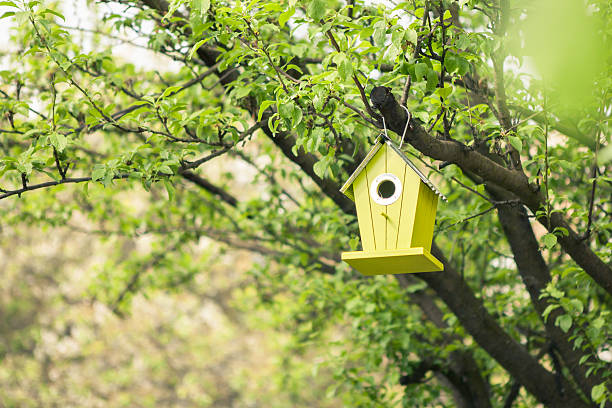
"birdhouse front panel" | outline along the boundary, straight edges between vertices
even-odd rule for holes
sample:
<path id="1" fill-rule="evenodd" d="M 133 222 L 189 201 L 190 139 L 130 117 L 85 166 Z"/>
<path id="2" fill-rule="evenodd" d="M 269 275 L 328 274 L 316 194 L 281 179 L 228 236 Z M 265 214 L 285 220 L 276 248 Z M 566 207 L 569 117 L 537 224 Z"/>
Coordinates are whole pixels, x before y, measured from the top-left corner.
<path id="1" fill-rule="evenodd" d="M 374 201 L 373 196 L 377 197 L 379 193 L 376 189 L 380 189 L 380 185 L 374 185 L 373 183 L 376 177 L 386 173 L 386 154 L 387 146 L 384 144 L 378 152 L 366 167 L 365 171 L 367 180 L 368 194 L 368 202 L 370 207 L 374 236 L 375 250 L 386 249 L 386 241 L 387 215 L 386 206 L 379 203 L 383 200 Z M 371 193 L 373 188 L 375 189 L 374 194 Z"/>
<path id="2" fill-rule="evenodd" d="M 421 183 L 420 177 L 407 166 L 405 164 L 404 169 L 405 173 L 404 178 L 404 186 L 405 186 L 402 199 L 401 216 L 398 222 L 399 224 L 399 229 L 396 247 L 398 249 L 411 248 L 411 238 L 413 234 L 415 223 L 415 216 L 418 199 L 418 187 Z"/>
<path id="3" fill-rule="evenodd" d="M 420 180 L 419 176 L 409 169 L 405 162 L 390 149 L 387 144 L 383 144 L 354 181 L 353 188 L 364 250 L 385 250 L 409 248 L 413 233 L 414 223 Z"/>
<path id="4" fill-rule="evenodd" d="M 371 207 L 369 203 L 369 183 L 367 182 L 366 171 L 362 171 L 356 178 L 352 187 L 352 190 L 356 207 L 359 226 L 363 250 L 368 251 L 372 251 L 376 249 L 374 238 L 374 234 L 371 215 Z"/>

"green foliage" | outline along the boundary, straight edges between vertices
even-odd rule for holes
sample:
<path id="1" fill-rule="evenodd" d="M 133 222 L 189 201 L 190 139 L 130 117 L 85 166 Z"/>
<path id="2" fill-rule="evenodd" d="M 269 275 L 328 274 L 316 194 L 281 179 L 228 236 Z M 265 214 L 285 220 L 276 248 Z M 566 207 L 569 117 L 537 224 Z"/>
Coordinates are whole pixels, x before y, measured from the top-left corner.
<path id="1" fill-rule="evenodd" d="M 135 299 L 185 293 L 208 278 L 220 260 L 245 250 L 222 266 L 224 274 L 239 270 L 242 277 L 231 298 L 249 322 L 242 325 L 279 341 L 268 391 L 281 397 L 258 400 L 253 374 L 234 377 L 242 403 L 253 399 L 267 406 L 447 406 L 465 386 L 457 387 L 457 360 L 469 362 L 486 384 L 491 406 L 503 406 L 516 379 L 466 328 L 433 288 L 417 277 L 361 277 L 338 259 L 342 250 L 359 250 L 359 224 L 337 191 L 382 129 L 366 98 L 374 86 L 388 86 L 399 100 L 404 90 L 411 117 L 435 141 L 485 155 L 498 167 L 526 177 L 525 189 L 543 200 L 537 211 L 526 211 L 517 191 L 504 191 L 509 199 L 493 197 L 487 174 L 473 174 L 454 164 L 443 166 L 406 143 L 405 149 L 450 199 L 439 205 L 435 241 L 473 296 L 508 335 L 548 370 L 598 405 L 612 404 L 610 364 L 612 322 L 610 295 L 576 264 L 563 242 L 575 238 L 608 266 L 612 259 L 610 113 L 610 4 L 597 0 L 561 7 L 549 1 L 538 4 L 476 1 L 414 1 L 395 4 L 313 0 L 263 1 L 174 0 L 170 2 L 116 2 L 125 13 L 90 4 L 96 23 L 75 31 L 68 10 L 42 2 L 3 1 L 1 21 L 13 24 L 10 42 L 19 52 L 3 52 L 0 88 L 0 217 L 3 230 L 73 228 L 109 245 L 102 258 L 88 266 L 78 301 L 90 301 L 128 320 Z M 504 205 L 526 212 L 549 278 L 535 293 L 517 265 L 518 255 L 499 216 Z M 40 319 L 20 329 L 9 324 L 37 311 L 35 294 L 20 287 L 2 307 L 5 322 L 0 358 L 42 348 Z M 557 368 L 550 333 L 558 333 L 578 354 L 586 389 L 565 364 Z M 116 41 L 132 36 L 147 40 L 130 46 L 132 54 L 144 47 L 153 53 L 142 60 L 115 52 Z M 171 360 L 150 358 L 147 367 L 166 381 Z M 521 389 L 514 406 L 536 406 L 539 397 Z M 200 333 L 182 337 L 173 328 L 163 333 L 200 348 Z M 115 382 L 128 388 L 138 373 L 123 369 Z M 206 388 L 190 374 L 180 391 Z M 45 404 L 67 405 L 52 391 L 43 391 Z M 207 407 L 213 400 L 194 391 L 190 403 Z M 522 43 L 531 51 L 538 73 L 527 65 Z M 552 229 L 550 215 L 560 215 L 567 223 Z M 137 403 L 161 407 L 160 395 Z M 124 394 L 112 403 L 129 405 L 135 401 Z M 102 371 L 103 382 L 114 382 L 112 370 Z M 41 363 L 32 351 L 25 361 Z"/>

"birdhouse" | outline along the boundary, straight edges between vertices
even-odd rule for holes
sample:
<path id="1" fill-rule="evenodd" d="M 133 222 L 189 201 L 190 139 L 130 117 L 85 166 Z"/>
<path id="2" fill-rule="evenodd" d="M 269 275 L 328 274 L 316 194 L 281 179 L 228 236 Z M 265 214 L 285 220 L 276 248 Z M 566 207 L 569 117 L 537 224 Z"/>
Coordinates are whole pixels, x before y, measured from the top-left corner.
<path id="1" fill-rule="evenodd" d="M 365 275 L 390 274 L 443 271 L 443 264 L 430 253 L 432 241 L 438 197 L 447 200 L 440 192 L 410 160 L 387 138 L 381 135 L 367 155 L 343 186 L 340 191 L 355 202 L 363 251 L 343 252 L 341 259 Z"/>

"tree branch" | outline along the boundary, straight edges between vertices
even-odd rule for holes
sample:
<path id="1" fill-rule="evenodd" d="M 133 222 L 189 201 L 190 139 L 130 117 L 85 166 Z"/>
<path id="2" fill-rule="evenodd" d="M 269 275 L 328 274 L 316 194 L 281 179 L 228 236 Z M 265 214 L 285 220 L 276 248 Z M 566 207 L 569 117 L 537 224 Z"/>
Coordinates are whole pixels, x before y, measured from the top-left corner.
<path id="1" fill-rule="evenodd" d="M 545 261 L 541 253 L 526 212 L 523 207 L 515 204 L 498 205 L 498 216 L 506 237 L 511 247 L 518 270 L 540 319 L 544 320 L 542 316 L 543 312 L 550 303 L 547 299 L 539 297 L 551 280 L 551 276 Z M 590 395 L 591 389 L 596 385 L 604 381 L 596 372 L 587 377 L 588 366 L 579 363 L 584 354 L 578 349 L 574 349 L 573 343 L 570 339 L 571 332 L 566 333 L 554 324 L 557 317 L 564 312 L 559 308 L 552 311 L 543 323 L 548 337 L 555 345 L 564 363 L 585 395 Z M 486 189 L 497 199 L 507 198 L 509 195 L 490 186 Z M 592 357 L 588 360 L 593 362 Z"/>
<path id="2" fill-rule="evenodd" d="M 563 379 L 565 394 L 558 389 L 554 374 L 543 368 L 533 356 L 503 330 L 488 312 L 480 300 L 475 298 L 471 289 L 447 260 L 435 243 L 432 247 L 432 254 L 444 264 L 444 272 L 422 273 L 416 275 L 427 283 L 441 298 L 479 345 L 485 350 L 544 405 L 554 407 L 589 407 L 579 396 L 572 391 L 572 387 Z"/>
<path id="3" fill-rule="evenodd" d="M 406 140 L 418 150 L 432 158 L 453 163 L 468 171 L 474 173 L 486 182 L 490 182 L 514 194 L 535 214 L 539 214 L 542 207 L 546 202 L 541 192 L 529 184 L 528 179 L 522 171 L 506 168 L 478 152 L 456 142 L 437 139 L 428 134 L 415 120 L 411 118 L 406 134 Z M 550 233 L 561 227 L 568 231 L 568 236 L 559 236 L 558 240 L 562 247 L 572 258 L 575 262 L 605 290 L 612 295 L 612 269 L 601 260 L 587 245 L 570 226 L 559 212 L 552 211 L 549 221 L 545 215 L 539 216 L 538 221 L 547 228 L 550 224 Z M 371 94 L 373 105 L 380 110 L 384 117 L 388 128 L 399 135 L 403 133 L 408 115 L 395 99 L 389 88 L 381 87 L 375 87 Z"/>
<path id="4" fill-rule="evenodd" d="M 65 184 L 86 182 L 92 180 L 91 177 L 81 177 L 79 178 L 65 178 L 60 180 L 54 181 L 45 182 L 33 185 L 27 185 L 21 189 L 11 190 L 3 190 L 3 194 L 0 195 L 0 200 L 15 195 L 21 195 L 22 193 L 39 189 Z M 122 175 L 117 175 L 113 177 L 113 180 L 120 179 L 125 179 L 129 177 L 126 173 Z"/>

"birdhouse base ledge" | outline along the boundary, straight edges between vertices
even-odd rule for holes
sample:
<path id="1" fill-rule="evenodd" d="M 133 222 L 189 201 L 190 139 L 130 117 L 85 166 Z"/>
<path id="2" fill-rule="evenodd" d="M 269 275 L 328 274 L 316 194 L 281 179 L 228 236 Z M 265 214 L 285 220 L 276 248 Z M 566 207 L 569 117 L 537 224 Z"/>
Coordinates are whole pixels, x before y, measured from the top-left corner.
<path id="1" fill-rule="evenodd" d="M 346 252 L 342 253 L 342 260 L 350 265 L 364 275 L 399 274 L 443 271 L 443 264 L 426 249 L 422 247 L 395 250 L 373 251 L 362 251 Z"/>

